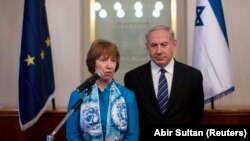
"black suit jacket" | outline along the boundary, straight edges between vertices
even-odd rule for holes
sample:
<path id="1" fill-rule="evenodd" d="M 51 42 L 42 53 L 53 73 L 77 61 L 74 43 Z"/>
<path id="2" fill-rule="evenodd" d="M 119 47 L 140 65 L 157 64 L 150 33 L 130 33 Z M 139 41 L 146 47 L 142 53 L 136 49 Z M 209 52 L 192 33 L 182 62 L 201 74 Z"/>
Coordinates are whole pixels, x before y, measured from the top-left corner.
<path id="1" fill-rule="evenodd" d="M 147 128 L 152 125 L 156 125 L 175 124 L 195 124 L 199 123 L 204 111 L 204 95 L 202 83 L 203 79 L 200 71 L 194 68 L 187 65 L 181 63 L 175 60 L 173 78 L 171 91 L 166 113 L 164 115 L 160 112 L 154 90 L 150 62 L 136 68 L 126 73 L 124 79 L 125 86 L 135 92 L 139 111 L 140 130 Z"/>

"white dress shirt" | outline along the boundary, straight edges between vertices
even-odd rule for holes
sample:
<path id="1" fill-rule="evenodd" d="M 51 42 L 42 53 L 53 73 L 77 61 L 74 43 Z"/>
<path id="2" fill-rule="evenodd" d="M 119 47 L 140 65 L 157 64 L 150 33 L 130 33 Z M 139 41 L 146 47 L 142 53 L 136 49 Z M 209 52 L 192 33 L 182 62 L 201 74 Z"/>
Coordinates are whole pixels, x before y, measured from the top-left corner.
<path id="1" fill-rule="evenodd" d="M 151 62 L 151 67 L 153 82 L 155 92 L 156 98 L 158 95 L 158 88 L 159 78 L 161 73 L 160 70 L 161 68 L 158 66 L 152 61 Z M 172 84 L 173 77 L 174 67 L 174 60 L 172 57 L 172 59 L 168 65 L 164 67 L 167 72 L 165 74 L 166 80 L 167 78 L 168 88 L 168 96 L 170 97 L 171 88 Z"/>

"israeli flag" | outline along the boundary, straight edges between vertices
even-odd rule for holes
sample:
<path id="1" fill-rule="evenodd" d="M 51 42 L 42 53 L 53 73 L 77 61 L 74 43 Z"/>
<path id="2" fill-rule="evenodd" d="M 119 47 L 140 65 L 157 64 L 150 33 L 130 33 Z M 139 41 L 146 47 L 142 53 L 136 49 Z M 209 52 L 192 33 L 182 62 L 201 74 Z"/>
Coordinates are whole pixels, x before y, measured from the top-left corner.
<path id="1" fill-rule="evenodd" d="M 210 100 L 215 100 L 221 97 L 234 91 L 234 86 L 232 72 L 231 60 L 229 46 L 226 29 L 222 7 L 221 0 L 197 0 L 196 14 L 194 39 L 193 58 L 192 66 L 202 71 L 203 79 L 204 97 L 205 103 L 212 101 Z"/>

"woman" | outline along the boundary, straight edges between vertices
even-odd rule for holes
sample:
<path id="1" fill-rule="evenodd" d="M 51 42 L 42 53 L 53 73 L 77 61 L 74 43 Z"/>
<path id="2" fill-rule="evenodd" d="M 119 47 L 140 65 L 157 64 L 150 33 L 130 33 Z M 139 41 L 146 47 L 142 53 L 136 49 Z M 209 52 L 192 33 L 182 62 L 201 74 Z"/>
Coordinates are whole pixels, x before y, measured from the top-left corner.
<path id="1" fill-rule="evenodd" d="M 138 126 L 138 111 L 134 93 L 123 86 L 117 83 L 113 78 L 114 74 L 118 70 L 119 66 L 120 56 L 117 46 L 113 43 L 107 40 L 97 39 L 92 44 L 90 49 L 88 53 L 86 62 L 88 67 L 89 72 L 93 74 L 97 71 L 102 72 L 102 77 L 96 81 L 96 83 L 92 86 L 92 90 L 89 95 L 83 101 L 80 106 L 71 116 L 67 121 L 66 126 L 66 136 L 68 141 L 80 141 L 84 140 L 89 141 L 131 141 L 138 140 L 139 127 Z M 68 106 L 68 111 L 71 110 L 75 103 L 85 95 L 87 90 L 79 93 L 75 89 L 71 94 Z"/>

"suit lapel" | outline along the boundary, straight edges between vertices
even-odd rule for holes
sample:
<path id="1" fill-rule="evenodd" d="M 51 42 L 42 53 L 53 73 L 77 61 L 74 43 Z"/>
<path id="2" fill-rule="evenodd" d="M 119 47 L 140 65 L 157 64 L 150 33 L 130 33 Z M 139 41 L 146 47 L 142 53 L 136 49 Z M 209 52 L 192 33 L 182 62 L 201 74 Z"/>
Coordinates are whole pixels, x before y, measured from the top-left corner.
<path id="1" fill-rule="evenodd" d="M 141 73 L 142 74 L 140 80 L 141 78 L 141 81 L 146 93 L 144 93 L 148 96 L 152 103 L 154 103 L 153 106 L 154 104 L 154 109 L 157 111 L 159 111 L 157 100 L 155 95 L 155 91 L 153 86 L 153 82 L 151 69 L 150 60 L 145 66 L 145 67 Z"/>
<path id="2" fill-rule="evenodd" d="M 179 62 L 175 61 L 174 68 L 173 78 L 171 91 L 170 96 L 168 108 L 172 109 L 170 107 L 172 106 L 175 100 L 176 96 L 177 92 L 178 94 L 180 84 L 182 83 L 181 74 L 181 68 L 179 64 Z"/>

